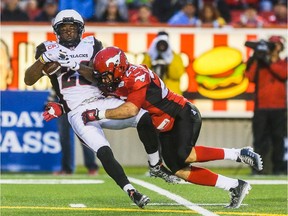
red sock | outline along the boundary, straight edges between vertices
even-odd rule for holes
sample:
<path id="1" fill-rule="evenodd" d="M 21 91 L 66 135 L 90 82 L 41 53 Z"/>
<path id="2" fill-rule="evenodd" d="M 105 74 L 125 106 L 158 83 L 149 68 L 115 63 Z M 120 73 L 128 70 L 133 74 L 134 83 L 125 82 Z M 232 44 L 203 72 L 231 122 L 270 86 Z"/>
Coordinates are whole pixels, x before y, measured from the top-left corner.
<path id="1" fill-rule="evenodd" d="M 209 186 L 215 186 L 218 178 L 218 174 L 214 173 L 207 169 L 198 167 L 191 167 L 191 170 L 187 180 L 188 181 L 195 184 Z"/>
<path id="2" fill-rule="evenodd" d="M 194 147 L 196 154 L 196 162 L 203 162 L 215 160 L 220 160 L 224 159 L 224 149 L 220 148 L 207 147 L 203 146 L 196 146 Z"/>

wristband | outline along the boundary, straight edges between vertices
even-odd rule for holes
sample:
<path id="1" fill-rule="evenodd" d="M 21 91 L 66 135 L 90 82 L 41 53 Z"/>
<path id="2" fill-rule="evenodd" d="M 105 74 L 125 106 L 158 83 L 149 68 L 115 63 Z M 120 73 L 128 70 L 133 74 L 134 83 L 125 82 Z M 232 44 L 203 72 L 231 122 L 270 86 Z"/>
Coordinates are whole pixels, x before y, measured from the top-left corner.
<path id="1" fill-rule="evenodd" d="M 100 119 L 106 119 L 106 118 L 105 114 L 106 110 L 99 110 L 98 117 Z"/>

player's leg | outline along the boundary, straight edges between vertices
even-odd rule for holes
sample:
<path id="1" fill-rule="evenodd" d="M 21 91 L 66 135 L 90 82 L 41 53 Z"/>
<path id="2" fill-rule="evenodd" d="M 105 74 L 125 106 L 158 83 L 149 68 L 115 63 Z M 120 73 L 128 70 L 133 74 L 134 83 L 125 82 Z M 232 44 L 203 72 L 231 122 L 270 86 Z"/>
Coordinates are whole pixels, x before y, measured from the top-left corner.
<path id="1" fill-rule="evenodd" d="M 189 166 L 190 163 L 186 161 L 188 157 L 197 140 L 200 131 L 201 125 L 201 117 L 196 107 L 188 107 L 186 106 L 183 110 L 177 117 L 175 121 L 173 129 L 169 132 L 163 133 L 160 136 L 162 147 L 162 151 L 163 157 L 168 167 L 179 177 L 191 183 L 199 185 L 209 186 L 221 188 L 225 190 L 233 191 L 233 193 L 230 204 L 230 208 L 238 208 L 241 204 L 242 201 L 250 189 L 250 185 L 248 183 L 241 180 L 226 177 L 213 172 L 207 169 L 193 166 Z"/>
<path id="2" fill-rule="evenodd" d="M 153 124 L 150 116 L 146 110 L 140 109 L 139 113 L 134 117 L 126 119 L 118 120 L 105 119 L 100 121 L 101 127 L 108 129 L 122 129 L 130 127 L 136 127 L 139 137 L 144 146 L 146 152 L 148 157 L 148 161 L 150 170 L 150 175 L 155 177 L 159 177 L 163 179 L 169 183 L 178 183 L 179 179 L 170 172 L 163 164 L 159 154 L 159 145 L 160 145 L 159 141 L 158 134 Z M 99 109 L 105 109 L 117 107 L 123 103 L 123 101 L 115 98 L 110 98 L 112 99 L 108 99 L 97 101 L 92 105 L 88 105 L 95 108 L 95 106 Z"/>
<path id="3" fill-rule="evenodd" d="M 68 115 L 69 121 L 75 133 L 80 139 L 82 143 L 86 145 L 92 150 L 96 153 L 103 166 L 103 167 L 106 172 L 116 183 L 121 189 L 125 191 L 135 204 L 142 208 L 151 200 L 147 196 L 142 194 L 137 191 L 129 181 L 122 167 L 114 157 L 108 141 L 106 138 L 104 133 L 99 123 L 94 121 L 93 124 L 89 124 L 85 125 L 83 124 L 81 115 L 83 111 L 81 108 L 69 112 Z"/>
<path id="4" fill-rule="evenodd" d="M 195 146 L 196 142 L 198 138 L 201 127 L 201 116 L 199 110 L 192 104 L 188 103 L 181 113 L 180 113 L 175 122 L 175 128 L 179 128 L 175 132 L 177 139 L 180 143 L 188 143 L 185 145 L 180 145 L 179 152 L 179 157 L 186 157 L 185 162 L 188 163 L 199 162 L 203 162 L 227 159 L 245 163 L 251 166 L 256 170 L 260 170 L 263 168 L 261 156 L 253 151 L 253 149 L 249 147 L 245 147 L 241 149 L 227 148 L 220 148 L 204 146 Z M 187 149 L 188 145 L 191 150 L 187 157 Z M 187 140 L 191 140 L 190 144 L 188 144 L 190 142 Z"/>

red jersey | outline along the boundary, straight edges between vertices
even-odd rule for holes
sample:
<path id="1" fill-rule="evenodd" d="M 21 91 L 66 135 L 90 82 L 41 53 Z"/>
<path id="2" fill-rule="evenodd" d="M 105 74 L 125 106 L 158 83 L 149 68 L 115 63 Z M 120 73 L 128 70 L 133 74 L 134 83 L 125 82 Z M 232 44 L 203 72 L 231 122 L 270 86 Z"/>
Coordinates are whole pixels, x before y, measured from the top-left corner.
<path id="1" fill-rule="evenodd" d="M 281 109 L 286 108 L 287 100 L 286 102 L 287 96 L 287 90 L 286 86 L 287 76 L 287 60 L 280 60 L 274 63 L 271 63 L 270 68 L 271 71 L 265 67 L 259 69 L 258 82 L 256 79 L 256 71 L 257 63 L 253 63 L 248 71 L 246 71 L 246 75 L 251 82 L 257 82 L 256 85 L 258 86 L 256 92 L 256 100 L 255 109 Z"/>
<path id="2" fill-rule="evenodd" d="M 174 93 L 170 91 L 159 77 L 145 66 L 143 65 L 136 65 L 130 64 L 117 89 L 116 94 L 122 98 L 124 97 L 126 101 L 135 104 L 138 108 L 142 108 L 148 111 L 152 118 L 153 123 L 155 127 L 162 132 L 169 131 L 173 126 L 176 115 L 180 112 L 186 103 L 187 99 L 180 95 Z"/>

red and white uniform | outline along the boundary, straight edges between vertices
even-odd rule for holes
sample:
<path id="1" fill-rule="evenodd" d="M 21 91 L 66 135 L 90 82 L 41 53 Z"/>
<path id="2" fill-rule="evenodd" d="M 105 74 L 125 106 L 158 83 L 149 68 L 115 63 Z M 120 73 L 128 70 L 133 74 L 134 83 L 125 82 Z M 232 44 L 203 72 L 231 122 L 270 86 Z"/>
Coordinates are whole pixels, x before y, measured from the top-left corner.
<path id="1" fill-rule="evenodd" d="M 117 89 L 116 94 L 128 102 L 132 102 L 134 104 L 139 108 L 143 108 L 149 112 L 152 118 L 153 123 L 158 130 L 162 132 L 169 131 L 173 126 L 174 121 L 177 114 L 182 110 L 184 106 L 187 102 L 187 99 L 180 95 L 174 93 L 169 90 L 158 76 L 144 65 L 136 65 L 130 64 Z"/>

